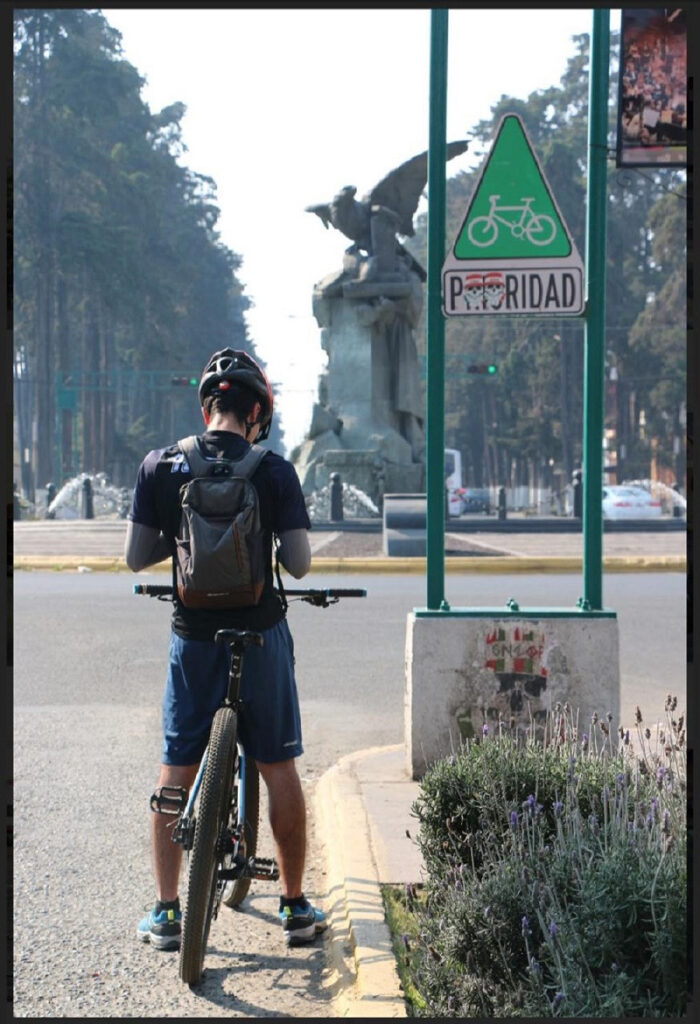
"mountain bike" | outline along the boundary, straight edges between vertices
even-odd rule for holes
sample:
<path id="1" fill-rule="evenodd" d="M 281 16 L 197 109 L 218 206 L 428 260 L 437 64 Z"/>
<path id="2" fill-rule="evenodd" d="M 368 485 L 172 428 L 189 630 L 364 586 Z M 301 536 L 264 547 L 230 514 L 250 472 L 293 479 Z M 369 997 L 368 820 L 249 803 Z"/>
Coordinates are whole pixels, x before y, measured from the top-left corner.
<path id="1" fill-rule="evenodd" d="M 227 692 L 213 719 L 208 743 L 189 794 L 183 787 L 163 787 L 151 799 L 151 810 L 175 816 L 172 839 L 182 845 L 188 858 L 186 899 L 183 914 L 179 962 L 179 979 L 192 986 L 201 979 L 209 932 L 222 904 L 230 908 L 238 907 L 247 894 L 253 879 L 273 881 L 280 877 L 275 858 L 257 857 L 259 810 L 259 774 L 253 759 L 247 756 L 238 738 L 238 718 L 245 710 L 239 696 L 245 650 L 252 645 L 263 646 L 263 635 L 258 632 L 224 628 L 216 632 L 215 641 L 227 645 L 231 654 Z M 365 597 L 366 589 L 284 589 L 284 598 L 303 601 L 318 607 L 327 607 L 345 597 Z M 134 593 L 169 601 L 173 600 L 172 585 L 134 584 Z"/>

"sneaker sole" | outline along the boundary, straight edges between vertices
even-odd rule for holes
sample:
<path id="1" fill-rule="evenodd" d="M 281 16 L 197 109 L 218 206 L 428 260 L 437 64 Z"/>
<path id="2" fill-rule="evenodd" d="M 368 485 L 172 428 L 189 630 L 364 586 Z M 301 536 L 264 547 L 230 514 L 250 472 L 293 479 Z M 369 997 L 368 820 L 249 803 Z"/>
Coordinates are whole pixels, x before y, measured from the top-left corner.
<path id="1" fill-rule="evenodd" d="M 179 949 L 181 942 L 180 936 L 162 936 L 149 932 L 139 932 L 137 934 L 139 939 L 145 943 L 149 943 L 159 950 L 172 950 Z"/>
<path id="2" fill-rule="evenodd" d="M 316 932 L 315 923 L 305 928 L 299 928 L 292 931 L 285 931 L 285 939 L 287 946 L 293 946 L 305 944 L 311 941 L 315 938 Z"/>
<path id="3" fill-rule="evenodd" d="M 293 946 L 305 944 L 311 942 L 319 934 L 326 930 L 327 925 L 325 921 L 320 926 L 317 922 L 304 928 L 299 928 L 291 931 L 285 930 L 284 934 L 287 946 Z"/>

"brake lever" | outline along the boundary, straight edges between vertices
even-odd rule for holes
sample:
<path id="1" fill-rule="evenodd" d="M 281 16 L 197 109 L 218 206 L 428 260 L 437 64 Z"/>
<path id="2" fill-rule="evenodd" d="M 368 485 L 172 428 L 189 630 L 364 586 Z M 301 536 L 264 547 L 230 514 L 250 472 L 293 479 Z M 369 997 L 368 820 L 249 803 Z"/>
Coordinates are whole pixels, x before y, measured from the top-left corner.
<path id="1" fill-rule="evenodd" d="M 327 607 L 332 604 L 338 603 L 339 598 L 335 596 L 331 596 L 322 591 L 315 594 L 304 597 L 303 600 L 317 607 Z"/>

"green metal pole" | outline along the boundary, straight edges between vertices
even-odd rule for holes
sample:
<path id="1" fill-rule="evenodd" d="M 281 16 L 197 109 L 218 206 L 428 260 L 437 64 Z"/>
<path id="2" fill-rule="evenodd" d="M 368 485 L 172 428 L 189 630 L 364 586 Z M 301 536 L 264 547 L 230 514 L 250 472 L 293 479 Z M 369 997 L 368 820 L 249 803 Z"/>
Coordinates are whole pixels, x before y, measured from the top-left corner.
<path id="1" fill-rule="evenodd" d="M 593 15 L 590 57 L 589 89 L 588 160 L 586 238 L 586 302 L 584 374 L 583 487 L 583 606 L 595 610 L 602 610 L 602 505 L 605 320 L 607 165 L 608 100 L 609 94 L 609 10 L 595 9 Z"/>
<path id="2" fill-rule="evenodd" d="M 444 592 L 444 321 L 441 305 L 441 273 L 444 260 L 445 218 L 446 117 L 448 9 L 431 10 L 428 179 L 427 244 L 426 369 L 426 451 L 427 455 L 426 482 L 427 515 L 426 540 L 427 609 L 447 608 Z"/>

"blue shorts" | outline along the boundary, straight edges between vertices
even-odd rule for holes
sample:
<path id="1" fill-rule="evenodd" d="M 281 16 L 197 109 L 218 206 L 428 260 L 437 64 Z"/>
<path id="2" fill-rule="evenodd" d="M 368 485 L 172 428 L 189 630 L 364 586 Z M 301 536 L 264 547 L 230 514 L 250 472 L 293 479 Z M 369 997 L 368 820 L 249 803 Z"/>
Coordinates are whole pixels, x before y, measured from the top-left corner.
<path id="1" fill-rule="evenodd" d="M 240 694 L 243 704 L 239 720 L 239 741 L 248 755 L 262 762 L 277 762 L 300 756 L 303 752 L 300 715 L 294 669 L 293 641 L 285 619 L 263 632 L 263 647 L 249 646 L 245 652 Z M 171 631 L 168 670 L 162 706 L 163 738 L 163 764 L 182 766 L 198 764 L 206 746 L 213 716 L 220 705 L 227 690 L 230 655 L 226 644 L 183 638 Z"/>

